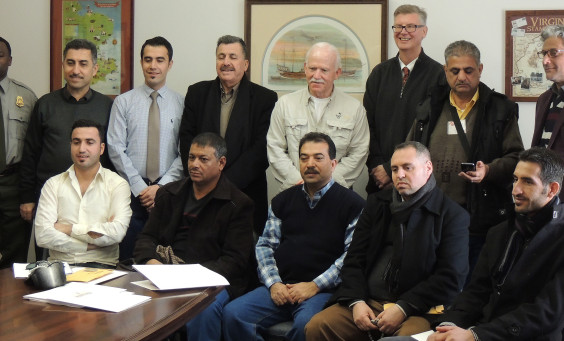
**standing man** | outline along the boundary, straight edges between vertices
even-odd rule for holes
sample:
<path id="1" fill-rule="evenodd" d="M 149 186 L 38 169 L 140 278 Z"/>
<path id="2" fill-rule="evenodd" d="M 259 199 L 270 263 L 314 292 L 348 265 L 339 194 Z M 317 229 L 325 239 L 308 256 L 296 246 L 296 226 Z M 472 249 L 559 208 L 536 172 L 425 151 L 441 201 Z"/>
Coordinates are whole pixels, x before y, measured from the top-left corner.
<path id="1" fill-rule="evenodd" d="M 397 56 L 375 66 L 367 81 L 364 102 L 370 129 L 370 148 L 366 164 L 370 174 L 366 192 L 371 193 L 380 189 L 391 183 L 391 171 L 389 167 L 389 162 L 395 146 L 404 141 L 415 117 L 415 108 L 428 94 L 429 90 L 440 82 L 444 82 L 444 72 L 441 64 L 432 59 L 425 54 L 421 45 L 422 41 L 427 35 L 428 28 L 426 24 L 427 14 L 424 9 L 414 5 L 401 5 L 394 11 L 394 23 L 392 27 L 394 34 L 394 40 L 399 50 Z"/>
<path id="2" fill-rule="evenodd" d="M 365 110 L 358 101 L 334 86 L 334 81 L 338 79 L 342 71 L 340 54 L 335 46 L 325 42 L 321 42 L 313 45 L 308 51 L 305 58 L 304 68 L 308 84 L 307 88 L 284 96 L 278 101 L 273 112 L 267 138 L 268 157 L 275 178 L 280 185 L 280 191 L 304 182 L 299 172 L 299 141 L 306 133 L 314 131 L 328 134 L 335 143 L 337 164 L 333 177 L 336 182 L 345 187 L 350 188 L 359 176 L 368 153 L 369 133 Z"/>
<path id="3" fill-rule="evenodd" d="M 8 70 L 12 62 L 10 43 L 0 36 L 0 198 L 0 257 L 0 269 L 11 266 L 13 262 L 27 262 L 27 247 L 31 231 L 30 225 L 21 218 L 19 211 L 19 185 L 20 181 L 19 170 L 25 136 L 31 113 L 37 98 L 33 91 L 22 83 L 7 77 Z"/>
<path id="4" fill-rule="evenodd" d="M 218 77 L 213 80 L 200 82 L 190 86 L 186 95 L 184 112 L 180 130 L 180 149 L 182 157 L 182 163 L 186 168 L 189 149 L 193 138 L 201 132 L 213 132 L 224 138 L 227 144 L 228 155 L 224 173 L 233 183 L 255 202 L 254 229 L 257 236 L 261 235 L 267 215 L 268 202 L 267 197 L 267 185 L 265 172 L 268 167 L 266 152 L 266 138 L 272 110 L 277 99 L 277 93 L 249 81 L 245 73 L 249 66 L 246 44 L 241 38 L 227 35 L 218 39 L 216 50 L 216 69 Z"/>
<path id="5" fill-rule="evenodd" d="M 564 25 L 557 25 L 553 26 L 546 26 L 541 33 L 541 37 L 543 41 L 543 49 L 537 54 L 542 60 L 547 79 L 554 82 L 548 90 L 539 96 L 536 107 L 535 124 L 533 137 L 531 147 L 539 146 L 554 150 L 560 157 L 564 158 L 564 134 L 560 132 L 564 123 Z M 560 200 L 564 199 L 564 191 L 560 191 Z"/>
<path id="6" fill-rule="evenodd" d="M 523 149 L 518 123 L 518 106 L 504 95 L 492 90 L 480 81 L 483 66 L 480 61 L 480 52 L 474 44 L 462 40 L 451 43 L 445 50 L 445 64 L 444 69 L 449 86 L 439 86 L 433 90 L 430 96 L 417 108 L 416 121 L 407 139 L 421 142 L 428 147 L 435 166 L 434 173 L 439 187 L 453 200 L 467 209 L 471 217 L 470 228 L 470 272 L 473 269 L 489 228 L 505 220 L 511 204 L 510 188 L 513 170 L 517 162 L 518 153 Z M 471 170 L 462 169 L 460 163 L 470 163 Z"/>
<path id="7" fill-rule="evenodd" d="M 68 137 L 74 122 L 79 119 L 88 119 L 100 123 L 105 130 L 107 128 L 112 102 L 110 98 L 94 90 L 90 86 L 93 78 L 98 70 L 96 46 L 91 42 L 84 39 L 76 39 L 67 43 L 63 52 L 63 73 L 66 83 L 63 88 L 42 96 L 37 102 L 32 113 L 26 135 L 20 170 L 20 211 L 22 218 L 28 221 L 33 219 L 34 209 L 45 180 L 64 171 L 73 164 L 69 151 Z M 102 157 L 102 165 L 109 168 L 109 159 Z"/>
<path id="8" fill-rule="evenodd" d="M 221 324 L 223 308 L 229 301 L 243 294 L 247 284 L 248 267 L 253 245 L 252 219 L 253 213 L 253 202 L 222 174 L 226 164 L 226 142 L 216 134 L 207 132 L 198 135 L 193 139 L 188 156 L 189 178 L 167 184 L 157 193 L 155 205 L 143 230 L 139 235 L 134 254 L 136 262 L 140 264 L 177 264 L 182 263 L 193 264 L 197 263 L 225 277 L 231 283 L 228 288 L 220 292 L 213 303 L 188 323 L 188 341 L 219 341 L 221 337 Z"/>
<path id="9" fill-rule="evenodd" d="M 283 321 L 293 320 L 293 326 L 286 336 L 289 341 L 305 340 L 304 327 L 313 315 L 320 311 L 340 282 L 340 272 L 344 258 L 353 235 L 354 227 L 364 206 L 364 200 L 353 191 L 335 183 L 332 176 L 337 165 L 336 148 L 330 137 L 325 134 L 314 132 L 307 134 L 300 140 L 299 147 L 300 172 L 304 183 L 286 190 L 273 198 L 266 227 L 256 246 L 259 276 L 263 285 L 230 303 L 225 309 L 223 325 L 225 340 L 261 340 L 266 328 Z"/>
<path id="10" fill-rule="evenodd" d="M 49 179 L 42 188 L 35 221 L 36 240 L 38 245 L 49 249 L 49 260 L 57 260 L 67 262 L 71 265 L 101 268 L 115 268 L 118 261 L 118 245 L 125 235 L 131 215 L 128 183 L 117 174 L 101 166 L 99 160 L 105 149 L 103 126 L 96 122 L 82 119 L 74 122 L 71 133 L 70 154 L 74 164 L 66 171 Z"/>
<path id="11" fill-rule="evenodd" d="M 469 216 L 461 207 L 451 200 L 436 186 L 429 151 L 421 143 L 409 141 L 397 146 L 391 160 L 392 174 L 394 186 L 393 191 L 386 190 L 370 195 L 366 207 L 355 229 L 354 237 L 344 262 L 341 274 L 343 282 L 330 302 L 336 303 L 315 316 L 306 327 L 307 340 L 367 340 L 378 339 L 382 334 L 409 335 L 429 330 L 426 313 L 434 306 L 450 304 L 455 296 L 461 289 L 468 270 L 468 232 Z"/>
<path id="12" fill-rule="evenodd" d="M 178 136 L 183 106 L 183 97 L 166 86 L 166 77 L 173 64 L 173 50 L 171 45 L 165 38 L 158 36 L 145 41 L 141 49 L 141 65 L 145 80 L 144 84 L 117 97 L 112 108 L 108 133 L 108 147 L 111 160 L 119 174 L 127 180 L 131 189 L 131 206 L 133 214 L 127 234 L 120 245 L 120 260 L 132 258 L 137 235 L 143 228 L 148 218 L 148 213 L 154 205 L 155 195 L 160 186 L 182 178 L 182 168 L 178 145 Z"/>

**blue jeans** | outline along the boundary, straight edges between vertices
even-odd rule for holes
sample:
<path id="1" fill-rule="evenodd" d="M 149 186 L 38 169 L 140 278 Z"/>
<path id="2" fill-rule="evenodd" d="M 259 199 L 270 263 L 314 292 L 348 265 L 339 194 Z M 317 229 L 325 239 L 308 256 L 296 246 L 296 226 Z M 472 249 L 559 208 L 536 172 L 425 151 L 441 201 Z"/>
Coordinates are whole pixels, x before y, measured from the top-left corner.
<path id="1" fill-rule="evenodd" d="M 221 341 L 221 333 L 222 327 L 221 325 L 224 306 L 229 302 L 230 298 L 228 293 L 224 288 L 216 297 L 214 302 L 192 320 L 186 324 L 188 340 L 191 341 Z"/>
<path id="2" fill-rule="evenodd" d="M 231 302 L 225 307 L 223 321 L 223 331 L 225 341 L 249 340 L 264 340 L 263 335 L 268 328 L 278 323 L 288 321 L 293 319 L 293 325 L 291 331 L 286 335 L 286 339 L 296 341 L 305 341 L 305 334 L 304 329 L 311 317 L 322 310 L 324 306 L 331 296 L 331 293 L 320 293 L 299 304 L 287 304 L 283 306 L 279 306 L 275 305 L 271 298 L 269 289 L 264 286 L 260 287 L 238 298 Z"/>

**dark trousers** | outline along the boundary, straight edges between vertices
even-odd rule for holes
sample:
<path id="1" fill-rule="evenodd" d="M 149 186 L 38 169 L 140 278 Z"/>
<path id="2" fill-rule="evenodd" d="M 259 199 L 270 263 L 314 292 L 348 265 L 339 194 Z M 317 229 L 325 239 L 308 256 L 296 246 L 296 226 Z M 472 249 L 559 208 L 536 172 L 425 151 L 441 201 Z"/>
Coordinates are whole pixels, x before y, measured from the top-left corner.
<path id="1" fill-rule="evenodd" d="M 15 262 L 24 263 L 27 259 L 27 254 L 31 230 L 31 224 L 23 220 L 20 215 L 19 206 L 19 173 L 15 172 L 6 176 L 0 176 L 0 269 L 10 267 Z"/>
<path id="2" fill-rule="evenodd" d="M 148 213 L 146 208 L 142 206 L 140 202 L 138 197 L 131 196 L 131 204 L 132 214 L 129 227 L 125 236 L 119 246 L 119 254 L 120 252 L 119 260 L 122 261 L 133 257 L 133 252 L 137 238 L 138 233 L 140 233 L 148 219 Z"/>

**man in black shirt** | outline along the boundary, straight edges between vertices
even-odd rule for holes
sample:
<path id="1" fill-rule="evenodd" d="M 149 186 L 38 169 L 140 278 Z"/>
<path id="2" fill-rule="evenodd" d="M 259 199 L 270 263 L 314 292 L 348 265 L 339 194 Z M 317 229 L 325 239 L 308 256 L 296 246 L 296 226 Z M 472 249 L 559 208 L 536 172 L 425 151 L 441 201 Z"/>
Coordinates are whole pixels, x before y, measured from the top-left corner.
<path id="1" fill-rule="evenodd" d="M 138 237 L 134 252 L 135 262 L 142 264 L 159 264 L 198 263 L 224 276 L 231 285 L 219 294 L 213 303 L 188 324 L 188 340 L 219 340 L 221 335 L 221 323 L 223 306 L 244 292 L 247 284 L 248 265 L 253 245 L 253 202 L 222 174 L 227 161 L 226 156 L 227 150 L 225 140 L 213 133 L 202 133 L 192 140 L 187 162 L 189 178 L 169 183 L 157 191 L 154 207 L 151 211 L 146 225 Z"/>
<path id="2" fill-rule="evenodd" d="M 47 179 L 68 169 L 73 163 L 70 156 L 70 146 L 68 141 L 73 123 L 79 119 L 88 119 L 101 124 L 106 132 L 112 103 L 110 98 L 90 88 L 91 83 L 98 70 L 96 46 L 91 42 L 84 39 L 77 39 L 69 42 L 66 46 L 63 53 L 63 73 L 66 83 L 63 88 L 42 96 L 37 102 L 32 113 L 26 135 L 22 158 L 20 166 L 20 212 L 23 219 L 29 221 L 33 219 L 36 202 L 39 197 L 41 189 Z M 102 166 L 111 168 L 108 158 L 105 156 L 101 158 Z"/>

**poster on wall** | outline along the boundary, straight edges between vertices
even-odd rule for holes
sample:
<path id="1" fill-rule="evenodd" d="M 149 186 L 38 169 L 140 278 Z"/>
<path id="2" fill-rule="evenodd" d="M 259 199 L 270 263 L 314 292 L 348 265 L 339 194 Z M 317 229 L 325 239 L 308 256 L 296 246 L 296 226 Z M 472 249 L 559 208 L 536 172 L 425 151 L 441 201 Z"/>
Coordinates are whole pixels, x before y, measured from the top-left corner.
<path id="1" fill-rule="evenodd" d="M 113 97 L 131 89 L 132 85 L 132 75 L 131 54 L 133 19 L 133 1 L 109 0 L 51 0 L 51 91 L 61 88 L 65 83 L 62 71 L 62 56 L 65 45 L 74 39 L 82 38 L 93 42 L 97 48 L 97 61 L 99 69 L 92 81 L 92 88 L 100 93 Z"/>
<path id="2" fill-rule="evenodd" d="M 340 52 L 342 74 L 334 84 L 349 93 L 364 93 L 366 80 L 372 68 L 386 58 L 386 44 L 387 0 L 364 0 L 304 1 L 290 0 L 282 2 L 275 0 L 245 0 L 245 40 L 249 48 L 250 76 L 252 81 L 279 92 L 289 92 L 303 88 L 307 84 L 304 68 L 305 56 L 309 48 L 317 42 L 327 42 L 333 44 Z"/>
<path id="3" fill-rule="evenodd" d="M 552 85 L 552 81 L 546 80 L 545 72 L 543 66 L 543 58 L 538 56 L 538 52 L 542 50 L 543 44 L 540 34 L 545 26 L 554 25 L 564 25 L 564 10 L 520 10 L 518 11 L 506 11 L 506 59 L 505 82 L 505 93 L 512 101 L 529 102 L 536 102 L 538 96 L 544 92 Z"/>

